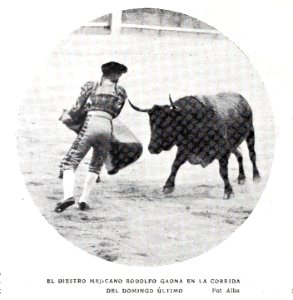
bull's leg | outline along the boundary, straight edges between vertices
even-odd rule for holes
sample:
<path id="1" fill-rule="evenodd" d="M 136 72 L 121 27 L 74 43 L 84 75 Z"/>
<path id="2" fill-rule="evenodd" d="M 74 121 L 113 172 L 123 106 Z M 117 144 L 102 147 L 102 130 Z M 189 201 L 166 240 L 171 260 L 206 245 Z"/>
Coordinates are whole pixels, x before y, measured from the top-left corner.
<path id="1" fill-rule="evenodd" d="M 248 136 L 246 140 L 248 147 L 250 159 L 252 163 L 253 167 L 253 180 L 255 181 L 259 181 L 260 179 L 260 175 L 256 165 L 256 160 L 255 145 L 255 136 L 253 127 L 250 131 Z"/>
<path id="2" fill-rule="evenodd" d="M 163 192 L 166 194 L 172 193 L 174 190 L 175 185 L 175 181 L 176 175 L 181 165 L 185 163 L 187 159 L 187 157 L 184 153 L 184 152 L 179 149 L 178 149 L 175 160 L 174 161 L 172 165 L 171 172 L 171 173 L 166 182 L 163 188 Z"/>
<path id="3" fill-rule="evenodd" d="M 239 166 L 239 173 L 238 177 L 237 181 L 238 179 L 238 184 L 242 185 L 243 184 L 244 184 L 246 176 L 245 175 L 244 169 L 243 166 L 243 157 L 241 153 L 237 148 L 233 153 L 234 153 L 237 158 L 237 159 Z"/>
<path id="4" fill-rule="evenodd" d="M 230 154 L 226 154 L 226 155 L 222 157 L 219 161 L 220 167 L 220 174 L 222 178 L 224 181 L 224 199 L 229 199 L 233 194 L 233 190 L 230 184 L 228 176 L 228 162 Z"/>

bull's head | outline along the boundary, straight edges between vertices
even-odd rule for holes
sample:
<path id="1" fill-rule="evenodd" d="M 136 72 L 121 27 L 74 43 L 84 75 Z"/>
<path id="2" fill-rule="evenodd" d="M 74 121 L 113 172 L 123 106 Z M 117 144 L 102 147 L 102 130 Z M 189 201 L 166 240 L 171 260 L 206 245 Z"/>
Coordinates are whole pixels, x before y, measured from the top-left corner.
<path id="1" fill-rule="evenodd" d="M 148 113 L 149 117 L 150 127 L 151 131 L 151 135 L 150 142 L 148 148 L 151 154 L 157 154 L 164 150 L 166 151 L 171 149 L 174 145 L 176 141 L 176 135 L 175 137 L 176 129 L 176 120 L 180 110 L 173 102 L 170 95 L 169 97 L 170 103 L 172 105 L 165 105 L 163 106 L 155 105 L 150 109 L 141 109 L 134 105 L 129 101 L 130 104 L 133 109 L 140 112 L 144 112 Z"/>

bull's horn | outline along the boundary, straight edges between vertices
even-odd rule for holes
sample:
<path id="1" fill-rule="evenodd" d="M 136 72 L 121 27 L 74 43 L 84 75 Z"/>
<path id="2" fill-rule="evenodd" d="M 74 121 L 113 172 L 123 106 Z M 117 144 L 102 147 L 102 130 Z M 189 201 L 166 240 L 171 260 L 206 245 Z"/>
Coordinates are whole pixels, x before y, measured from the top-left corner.
<path id="1" fill-rule="evenodd" d="M 170 93 L 169 96 L 169 100 L 172 108 L 174 109 L 178 109 L 178 108 L 174 103 L 172 100 Z"/>
<path id="2" fill-rule="evenodd" d="M 141 112 L 149 112 L 149 109 L 143 109 L 139 108 L 133 104 L 132 104 L 130 100 L 128 98 L 128 101 L 131 107 L 135 110 Z"/>

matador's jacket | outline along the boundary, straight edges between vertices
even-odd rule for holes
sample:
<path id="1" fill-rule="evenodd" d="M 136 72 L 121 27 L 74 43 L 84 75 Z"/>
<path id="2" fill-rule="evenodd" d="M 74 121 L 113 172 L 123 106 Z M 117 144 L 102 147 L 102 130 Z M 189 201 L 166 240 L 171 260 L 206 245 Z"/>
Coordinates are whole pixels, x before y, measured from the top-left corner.
<path id="1" fill-rule="evenodd" d="M 73 119 L 77 118 L 80 111 L 82 107 L 85 107 L 85 111 L 103 111 L 109 113 L 115 119 L 120 113 L 122 109 L 127 98 L 126 92 L 124 88 L 116 84 L 100 84 L 93 81 L 89 81 L 81 87 L 81 93 L 75 104 L 71 109 L 69 113 L 72 118 Z"/>
<path id="2" fill-rule="evenodd" d="M 93 81 L 89 81 L 82 86 L 80 95 L 74 105 L 68 112 L 64 110 L 70 117 L 70 122 L 63 122 L 65 125 L 78 134 L 70 149 L 61 162 L 59 178 L 63 178 L 63 172 L 67 164 L 70 159 L 70 155 L 77 147 L 81 134 L 82 136 L 84 123 L 88 112 L 95 111 L 100 111 L 108 113 L 114 119 L 119 115 L 125 103 L 127 96 L 125 89 L 117 84 L 101 84 Z M 105 163 L 108 174 L 116 174 L 121 169 L 133 163 L 141 156 L 143 150 L 142 145 L 127 127 L 117 120 L 112 121 L 112 135 L 109 152 Z"/>

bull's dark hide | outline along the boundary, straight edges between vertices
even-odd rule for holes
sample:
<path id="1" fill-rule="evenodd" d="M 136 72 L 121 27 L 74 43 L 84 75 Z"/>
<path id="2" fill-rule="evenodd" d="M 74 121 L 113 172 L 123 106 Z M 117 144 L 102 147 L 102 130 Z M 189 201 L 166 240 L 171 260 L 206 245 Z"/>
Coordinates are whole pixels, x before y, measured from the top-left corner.
<path id="1" fill-rule="evenodd" d="M 220 157 L 227 152 L 233 152 L 243 141 L 247 137 L 252 126 L 252 112 L 250 107 L 246 100 L 241 95 L 234 93 L 223 93 L 212 96 L 193 96 L 181 98 L 173 103 L 180 109 L 174 115 L 176 121 L 173 127 L 177 135 L 175 143 L 180 146 L 184 146 L 186 150 L 190 153 L 189 163 L 199 163 L 205 167 L 215 159 Z"/>
<path id="2" fill-rule="evenodd" d="M 252 111 L 248 103 L 243 96 L 237 93 L 221 93 L 213 96 L 189 96 L 181 98 L 173 103 L 170 96 L 170 105 L 159 106 L 155 105 L 150 109 L 142 109 L 135 106 L 129 101 L 132 108 L 140 112 L 148 113 L 149 117 L 151 133 L 150 143 L 148 148 L 151 153 L 158 154 L 162 151 L 167 151 L 176 145 L 177 149 L 176 157 L 172 165 L 171 172 L 164 186 L 164 192 L 169 193 L 174 190 L 176 175 L 181 165 L 188 161 L 192 164 L 201 164 L 204 168 L 216 159 L 219 161 L 220 170 L 220 174 L 224 182 L 224 197 L 229 198 L 233 193 L 228 176 L 228 163 L 230 154 L 235 153 L 239 164 L 239 170 L 238 183 L 243 185 L 245 178 L 242 154 L 236 149 L 245 139 L 249 150 L 249 154 L 253 167 L 253 179 L 259 179 L 259 173 L 256 164 L 256 156 L 254 148 L 255 138 L 253 123 Z"/>

